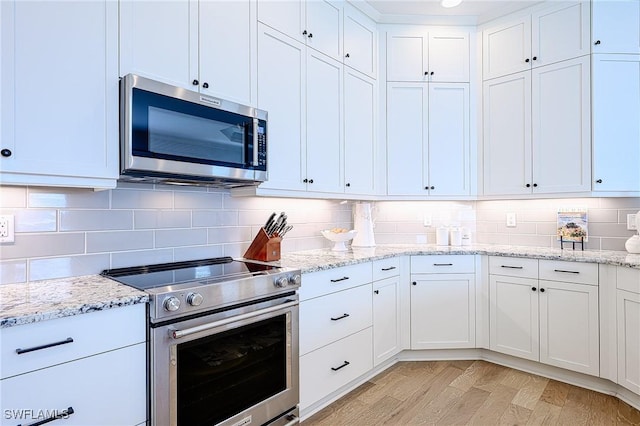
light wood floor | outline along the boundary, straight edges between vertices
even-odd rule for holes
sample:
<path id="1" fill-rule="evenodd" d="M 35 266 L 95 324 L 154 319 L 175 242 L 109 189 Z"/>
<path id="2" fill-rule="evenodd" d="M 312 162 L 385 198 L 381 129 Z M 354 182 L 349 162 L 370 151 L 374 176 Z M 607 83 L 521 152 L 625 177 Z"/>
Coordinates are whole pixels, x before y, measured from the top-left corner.
<path id="1" fill-rule="evenodd" d="M 640 425 L 640 412 L 614 397 L 483 361 L 448 361 L 424 362 L 400 362 L 362 385 L 344 397 L 304 421 L 303 426 L 409 425 L 414 424 L 463 425 Z"/>

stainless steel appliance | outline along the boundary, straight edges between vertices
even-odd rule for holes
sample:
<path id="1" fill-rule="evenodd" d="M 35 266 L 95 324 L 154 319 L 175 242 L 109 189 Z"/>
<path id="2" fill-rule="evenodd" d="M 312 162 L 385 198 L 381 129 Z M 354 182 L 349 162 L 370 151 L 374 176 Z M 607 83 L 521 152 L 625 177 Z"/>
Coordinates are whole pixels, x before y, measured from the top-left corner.
<path id="1" fill-rule="evenodd" d="M 223 187 L 252 186 L 267 180 L 267 112 L 134 75 L 129 74 L 120 81 L 120 175 L 121 180 L 161 183 L 187 183 Z"/>
<path id="2" fill-rule="evenodd" d="M 261 263 L 225 257 L 210 259 L 107 270 L 101 274 L 146 292 L 150 295 L 148 368 L 149 378 L 149 414 L 151 426 L 234 425 L 292 425 L 298 423 L 299 388 L 298 383 L 298 290 L 301 278 L 300 271 Z"/>

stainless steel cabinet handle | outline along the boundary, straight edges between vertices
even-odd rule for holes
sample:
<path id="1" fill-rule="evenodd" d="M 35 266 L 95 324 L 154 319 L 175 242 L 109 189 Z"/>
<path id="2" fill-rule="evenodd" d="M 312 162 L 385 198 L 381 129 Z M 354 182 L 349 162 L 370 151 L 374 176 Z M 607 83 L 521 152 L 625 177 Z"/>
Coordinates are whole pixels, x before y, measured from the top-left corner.
<path id="1" fill-rule="evenodd" d="M 177 339 L 193 334 L 235 322 L 240 321 L 258 316 L 294 306 L 298 305 L 299 301 L 289 302 L 252 312 L 235 316 L 218 321 L 197 326 L 183 330 L 169 330 L 169 334 L 172 338 Z"/>
<path id="2" fill-rule="evenodd" d="M 577 274 L 581 273 L 579 271 L 575 271 L 565 270 L 554 269 L 555 272 L 562 273 L 566 273 Z"/>
<path id="3" fill-rule="evenodd" d="M 65 344 L 72 343 L 74 340 L 70 337 L 66 339 L 61 341 L 60 341 L 47 344 L 24 349 L 19 348 L 15 350 L 18 355 L 26 353 L 44 349 L 53 347 Z"/>
<path id="4" fill-rule="evenodd" d="M 342 281 L 347 280 L 350 278 L 346 276 L 338 279 L 331 279 L 330 281 L 333 283 Z"/>

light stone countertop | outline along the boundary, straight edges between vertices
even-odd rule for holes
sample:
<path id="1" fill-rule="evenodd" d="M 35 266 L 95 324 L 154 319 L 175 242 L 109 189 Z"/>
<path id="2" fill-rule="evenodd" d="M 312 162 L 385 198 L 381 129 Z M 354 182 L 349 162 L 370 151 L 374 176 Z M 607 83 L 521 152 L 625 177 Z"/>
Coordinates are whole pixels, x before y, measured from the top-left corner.
<path id="1" fill-rule="evenodd" d="M 99 275 L 91 275 L 78 277 L 13 284 L 0 285 L 0 328 L 108 309 L 116 307 L 148 302 L 148 297 L 145 293 Z M 490 255 L 596 263 L 630 267 L 640 269 L 640 254 L 631 254 L 622 251 L 564 250 L 549 248 L 513 246 L 479 245 L 459 247 L 413 244 L 386 244 L 371 248 L 357 248 L 344 252 L 335 252 L 328 249 L 308 250 L 285 254 L 279 262 L 273 262 L 283 266 L 301 269 L 302 273 L 307 273 L 403 255 L 471 254 Z"/>
<path id="2" fill-rule="evenodd" d="M 149 299 L 147 294 L 100 275 L 91 275 L 60 279 L 36 281 L 25 283 L 0 285 L 0 329 L 13 326 L 97 311 L 141 303 L 147 303 Z"/>

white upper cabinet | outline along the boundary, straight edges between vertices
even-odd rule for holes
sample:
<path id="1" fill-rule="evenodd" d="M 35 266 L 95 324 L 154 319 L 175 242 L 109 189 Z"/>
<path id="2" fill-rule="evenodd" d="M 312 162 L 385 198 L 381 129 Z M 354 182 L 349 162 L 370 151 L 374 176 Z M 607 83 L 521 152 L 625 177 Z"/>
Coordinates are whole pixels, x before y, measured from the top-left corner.
<path id="1" fill-rule="evenodd" d="M 343 1 L 321 0 L 308 1 L 300 0 L 258 0 L 258 20 L 282 33 L 315 49 L 337 60 L 342 61 L 342 15 Z"/>
<path id="2" fill-rule="evenodd" d="M 490 79 L 573 58 L 590 53 L 590 11 L 588 2 L 580 2 L 571 4 L 557 4 L 523 17 L 483 30 L 483 79 Z"/>
<path id="3" fill-rule="evenodd" d="M 387 33 L 387 56 L 386 60 L 387 72 L 387 81 L 426 82 L 469 82 L 469 56 L 470 48 L 469 34 L 465 32 L 454 32 L 430 31 L 422 29 L 407 28 L 390 30 Z"/>
<path id="4" fill-rule="evenodd" d="M 593 53 L 623 53 L 640 54 L 640 3 L 636 0 L 626 0 L 606 1 L 598 0 L 592 2 L 592 49 Z"/>
<path id="5" fill-rule="evenodd" d="M 598 54 L 593 56 L 592 64 L 593 74 L 593 105 L 592 109 L 593 119 L 593 191 L 640 191 L 640 113 L 640 55 L 620 55 Z"/>
<path id="6" fill-rule="evenodd" d="M 107 188 L 115 187 L 118 171 L 118 4 L 110 1 L 72 2 L 46 2 L 2 1 L 0 5 L 0 40 L 2 47 L 0 70 L 1 117 L 0 122 L 0 167 L 2 184 Z"/>
<path id="7" fill-rule="evenodd" d="M 369 76 L 376 79 L 378 66 L 377 55 L 378 48 L 377 43 L 377 32 L 376 23 L 348 3 L 344 4 L 344 39 L 343 44 L 344 64 Z"/>
<path id="8" fill-rule="evenodd" d="M 256 63 L 255 59 L 256 29 L 256 0 L 241 0 L 230 2 L 220 2 L 189 0 L 180 0 L 168 2 L 146 2 L 123 0 L 120 4 L 120 76 L 133 73 L 181 87 L 245 104 L 256 105 Z"/>

